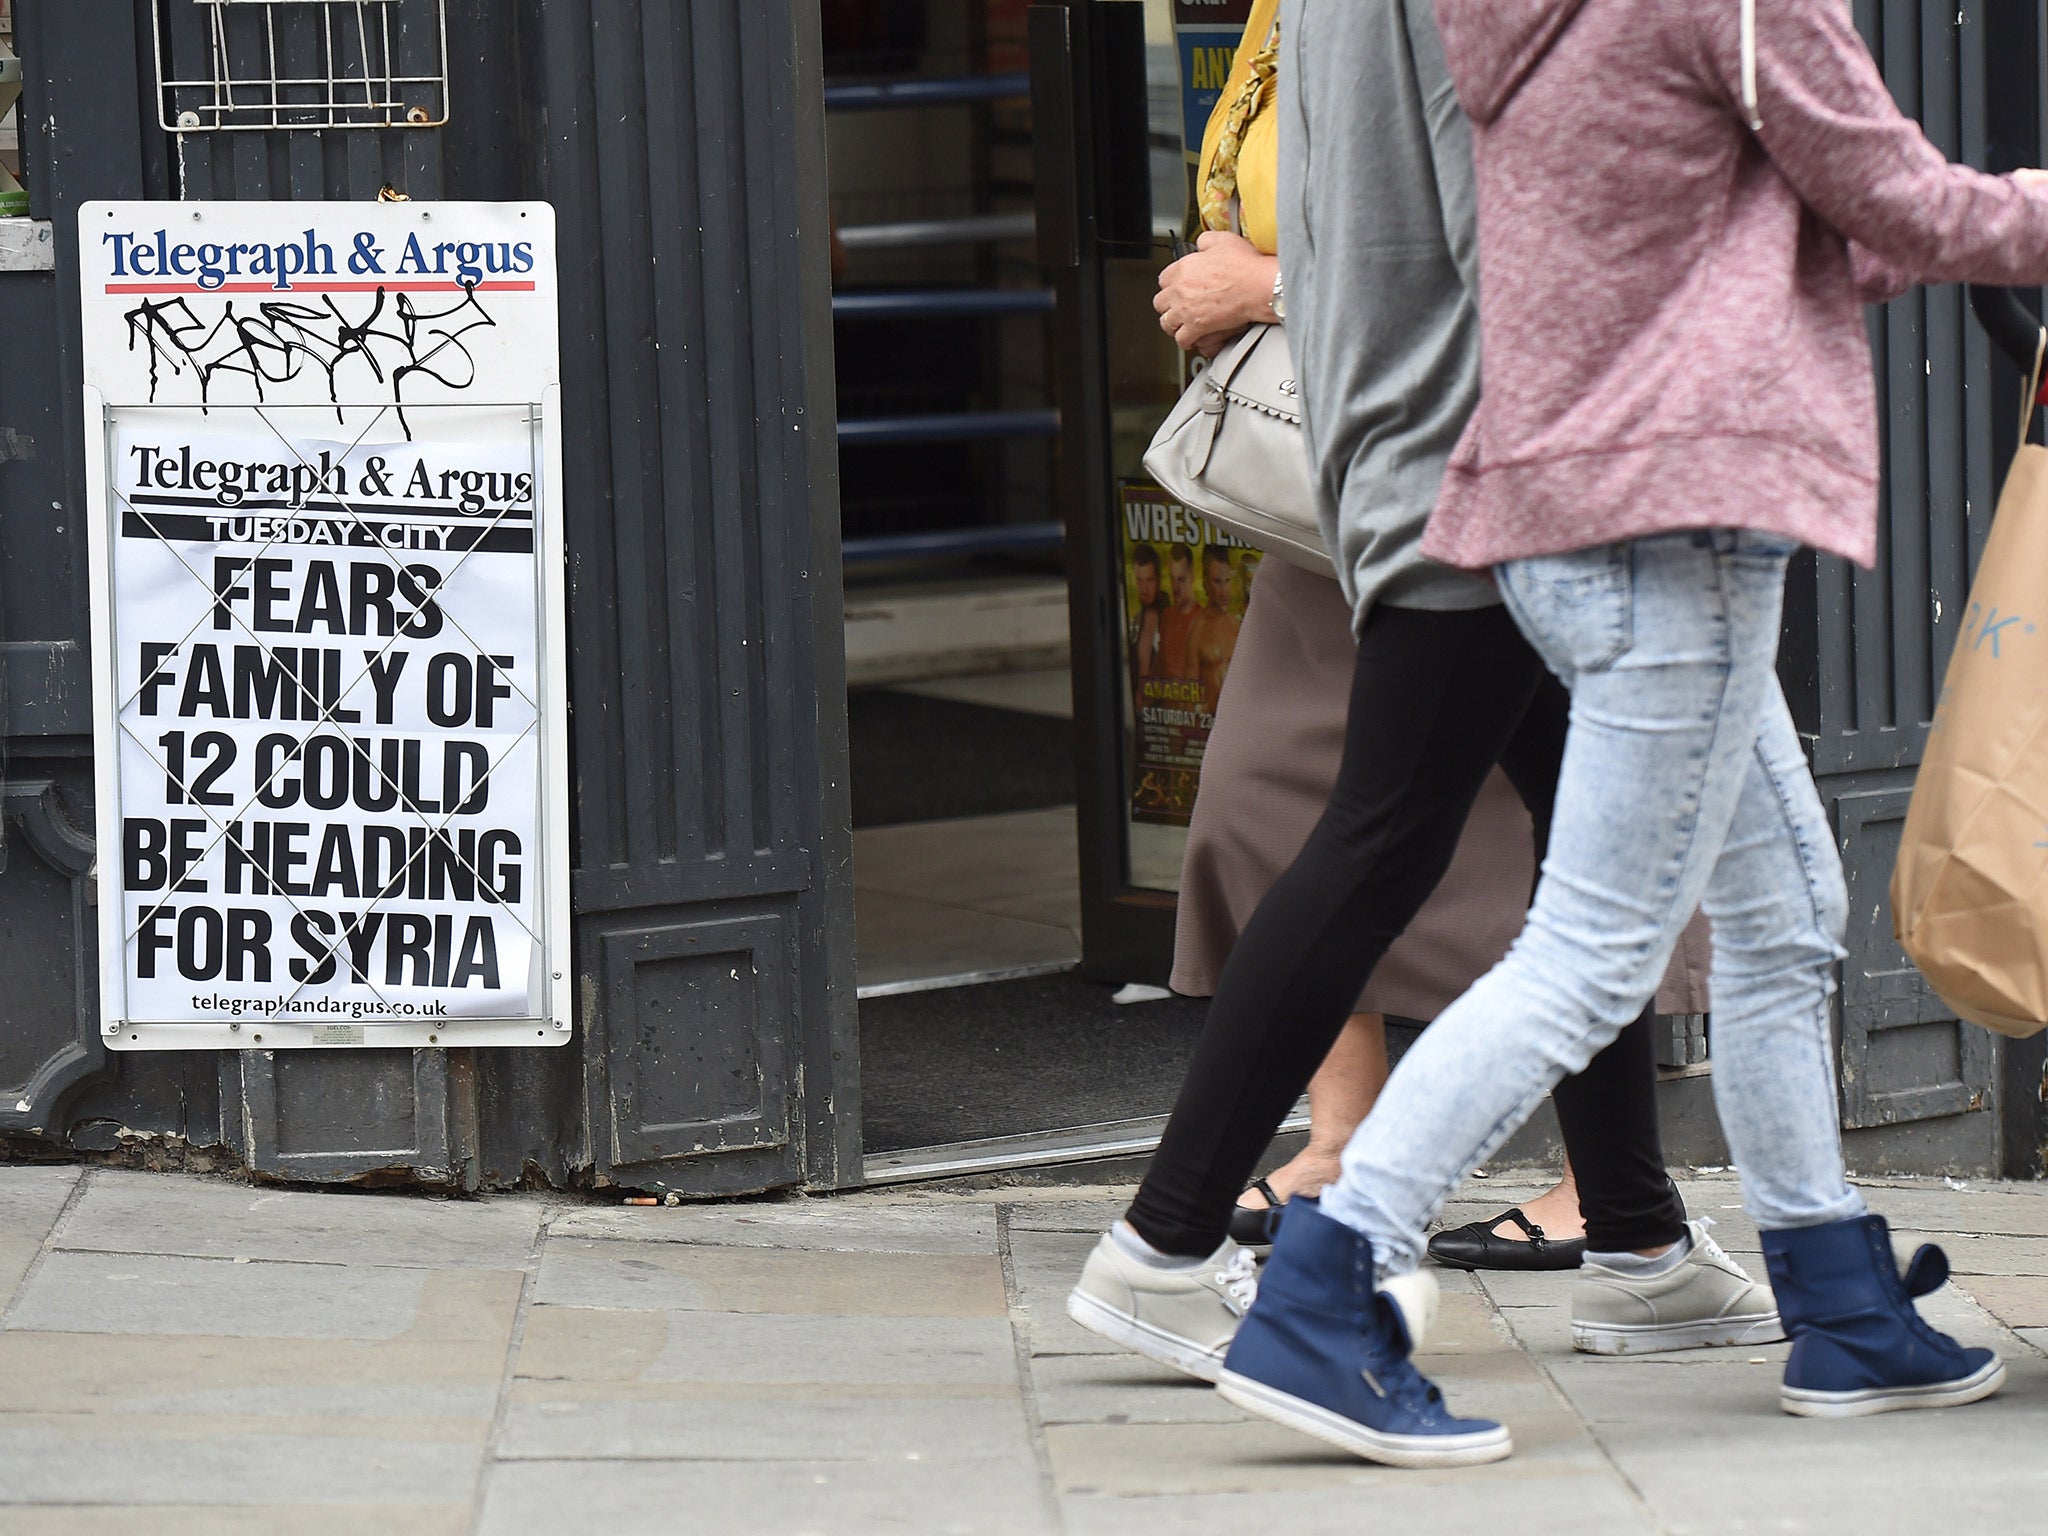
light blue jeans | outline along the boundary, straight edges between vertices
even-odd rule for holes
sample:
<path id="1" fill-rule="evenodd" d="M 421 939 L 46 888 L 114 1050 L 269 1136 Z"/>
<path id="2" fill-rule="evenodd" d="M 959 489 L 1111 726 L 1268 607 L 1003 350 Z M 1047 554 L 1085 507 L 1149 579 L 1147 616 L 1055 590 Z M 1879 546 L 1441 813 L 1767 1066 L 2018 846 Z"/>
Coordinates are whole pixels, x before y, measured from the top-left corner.
<path id="1" fill-rule="evenodd" d="M 1371 1238 L 1384 1276 L 1408 1272 L 1421 1261 L 1425 1227 L 1460 1181 L 1516 1131 L 1559 1078 L 1583 1068 L 1653 996 L 1683 927 L 1702 903 L 1713 925 L 1712 1054 L 1715 1098 L 1750 1211 L 1762 1229 L 1796 1228 L 1857 1216 L 1865 1207 L 1843 1176 L 1831 1046 L 1830 1005 L 1847 908 L 1839 855 L 1774 671 L 1789 541 L 1744 530 L 1666 535 L 1508 564 L 1498 571 L 1504 598 L 1522 631 L 1572 692 L 1571 723 L 1543 874 L 1524 930 L 1505 958 L 1434 1022 L 1405 1057 L 1344 1154 L 1342 1179 L 1322 1194 L 1322 1210 Z"/>

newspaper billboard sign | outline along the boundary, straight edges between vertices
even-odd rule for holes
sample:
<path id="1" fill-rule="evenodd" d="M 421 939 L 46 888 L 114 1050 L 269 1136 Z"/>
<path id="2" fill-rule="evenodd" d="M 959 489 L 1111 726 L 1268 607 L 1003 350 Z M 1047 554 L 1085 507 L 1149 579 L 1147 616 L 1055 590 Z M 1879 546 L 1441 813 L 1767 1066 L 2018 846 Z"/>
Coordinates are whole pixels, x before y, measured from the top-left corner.
<path id="1" fill-rule="evenodd" d="M 94 659 L 102 1030 L 116 1049 L 559 1044 L 571 1028 L 557 312 L 552 211 L 544 204 L 236 203 L 90 203 L 80 210 Z"/>

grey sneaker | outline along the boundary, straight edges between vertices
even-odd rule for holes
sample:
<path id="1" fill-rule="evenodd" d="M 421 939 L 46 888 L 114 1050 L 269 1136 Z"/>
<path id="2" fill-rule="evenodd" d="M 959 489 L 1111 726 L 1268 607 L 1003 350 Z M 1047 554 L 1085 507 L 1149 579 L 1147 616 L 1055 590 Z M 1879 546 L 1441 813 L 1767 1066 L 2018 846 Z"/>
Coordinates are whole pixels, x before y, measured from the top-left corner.
<path id="1" fill-rule="evenodd" d="M 1256 1260 L 1231 1239 L 1196 1267 L 1166 1270 L 1144 1264 L 1126 1252 L 1106 1233 L 1092 1252 L 1067 1303 L 1067 1314 L 1081 1326 L 1146 1358 L 1209 1382 L 1216 1382 L 1237 1327 L 1256 1295 Z"/>
<path id="2" fill-rule="evenodd" d="M 1688 1222 L 1693 1247 L 1676 1269 L 1650 1280 L 1626 1276 L 1588 1260 L 1579 1271 L 1572 1295 L 1572 1339 L 1576 1350 L 1599 1355 L 1639 1354 L 1711 1346 L 1766 1344 L 1785 1337 L 1772 1293 L 1766 1285 L 1756 1282 L 1709 1237 L 1702 1222 Z"/>

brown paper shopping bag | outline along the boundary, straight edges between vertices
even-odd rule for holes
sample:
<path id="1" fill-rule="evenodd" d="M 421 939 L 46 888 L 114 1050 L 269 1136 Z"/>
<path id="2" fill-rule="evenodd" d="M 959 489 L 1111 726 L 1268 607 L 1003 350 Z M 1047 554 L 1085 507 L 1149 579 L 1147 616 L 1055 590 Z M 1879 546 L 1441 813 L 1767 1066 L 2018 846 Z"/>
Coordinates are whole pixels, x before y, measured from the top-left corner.
<path id="1" fill-rule="evenodd" d="M 1895 932 L 1905 950 L 1937 992 L 1962 1018 L 2006 1035 L 2029 1036 L 2048 1028 L 2048 448 L 2029 444 L 2023 441 L 2002 494 L 1970 597 L 1906 820 L 1891 888 Z"/>

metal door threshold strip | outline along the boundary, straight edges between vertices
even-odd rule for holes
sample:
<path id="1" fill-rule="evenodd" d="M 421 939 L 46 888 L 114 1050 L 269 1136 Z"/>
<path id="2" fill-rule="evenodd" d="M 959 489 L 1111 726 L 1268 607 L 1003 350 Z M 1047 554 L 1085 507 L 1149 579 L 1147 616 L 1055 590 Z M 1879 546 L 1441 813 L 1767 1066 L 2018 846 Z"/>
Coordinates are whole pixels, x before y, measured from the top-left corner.
<path id="1" fill-rule="evenodd" d="M 917 977 L 860 986 L 857 991 L 857 1001 L 1060 974 L 1078 969 L 1078 961 L 1070 959 L 1031 963 L 934 976 Z"/>
<path id="2" fill-rule="evenodd" d="M 864 1181 L 868 1186 L 935 1180 L 1144 1155 L 1158 1148 L 1168 1117 L 1162 1115 L 1115 1121 L 1058 1130 L 1011 1135 L 870 1155 L 864 1159 Z M 1279 1127 L 1280 1134 L 1307 1130 L 1309 1122 L 1305 1098 Z"/>

